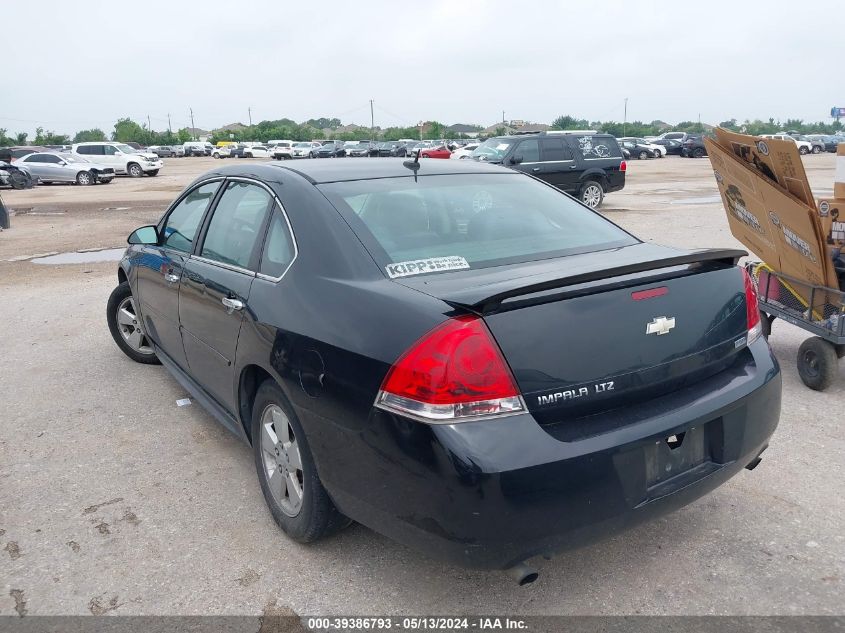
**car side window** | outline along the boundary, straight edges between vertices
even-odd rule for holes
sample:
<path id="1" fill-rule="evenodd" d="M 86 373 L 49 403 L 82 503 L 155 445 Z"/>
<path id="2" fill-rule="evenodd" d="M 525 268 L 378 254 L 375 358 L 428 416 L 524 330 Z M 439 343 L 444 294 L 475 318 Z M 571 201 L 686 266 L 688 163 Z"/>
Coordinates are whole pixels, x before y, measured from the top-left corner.
<path id="1" fill-rule="evenodd" d="M 537 139 L 528 139 L 521 142 L 514 153 L 522 156 L 522 162 L 540 162 L 539 144 Z"/>
<path id="2" fill-rule="evenodd" d="M 248 269 L 256 246 L 260 241 L 261 229 L 267 213 L 274 199 L 264 188 L 254 184 L 237 181 L 229 182 L 217 205 L 208 227 L 201 251 L 202 256 L 221 263 Z"/>
<path id="3" fill-rule="evenodd" d="M 41 162 L 57 164 L 61 162 L 61 160 L 58 156 L 52 155 L 44 155 Z"/>
<path id="4" fill-rule="evenodd" d="M 542 152 L 542 161 L 563 161 L 574 160 L 571 151 L 567 146 L 562 138 L 543 138 L 540 144 Z"/>
<path id="5" fill-rule="evenodd" d="M 214 181 L 199 186 L 194 189 L 177 204 L 168 216 L 162 231 L 164 237 L 163 246 L 187 253 L 191 252 L 203 216 L 219 186 L 219 181 Z"/>
<path id="6" fill-rule="evenodd" d="M 293 259 L 295 251 L 293 240 L 286 221 L 280 209 L 276 205 L 271 219 L 260 262 L 259 272 L 270 277 L 278 278 L 282 276 Z"/>
<path id="7" fill-rule="evenodd" d="M 117 154 L 118 151 L 115 147 L 106 145 L 108 146 L 102 146 L 104 155 L 113 155 Z"/>

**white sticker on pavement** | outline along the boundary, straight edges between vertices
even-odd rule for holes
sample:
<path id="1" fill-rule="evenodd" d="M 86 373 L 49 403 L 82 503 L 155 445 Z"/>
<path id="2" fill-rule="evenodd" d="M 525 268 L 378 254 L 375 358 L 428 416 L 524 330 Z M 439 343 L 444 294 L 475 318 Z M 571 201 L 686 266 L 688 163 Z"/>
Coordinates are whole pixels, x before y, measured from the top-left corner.
<path id="1" fill-rule="evenodd" d="M 396 278 L 433 272 L 454 270 L 469 269 L 470 266 L 466 259 L 460 256 L 448 256 L 402 262 L 390 264 L 385 267 L 389 278 Z"/>
<path id="2" fill-rule="evenodd" d="M 181 407 L 191 405 L 191 401 L 188 397 L 184 399 L 180 399 L 176 401 L 177 406 Z"/>

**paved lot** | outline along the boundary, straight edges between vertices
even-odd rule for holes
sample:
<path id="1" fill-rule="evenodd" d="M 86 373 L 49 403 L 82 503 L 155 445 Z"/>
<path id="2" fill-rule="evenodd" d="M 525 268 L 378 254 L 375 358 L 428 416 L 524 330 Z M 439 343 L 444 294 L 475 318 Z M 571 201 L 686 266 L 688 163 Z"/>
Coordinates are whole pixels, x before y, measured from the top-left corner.
<path id="1" fill-rule="evenodd" d="M 157 179 L 125 179 L 100 187 L 51 186 L 23 192 L 2 191 L 6 204 L 25 213 L 12 217 L 13 229 L 0 233 L 0 585 L 0 615 L 29 614 L 259 614 L 271 604 L 305 614 L 493 613 L 510 614 L 842 614 L 845 579 L 845 501 L 843 495 L 845 377 L 824 395 L 809 391 L 798 380 L 794 360 L 804 332 L 776 321 L 771 343 L 784 369 L 784 406 L 781 424 L 761 465 L 680 512 L 591 547 L 539 562 L 540 582 L 520 589 L 503 574 L 469 571 L 442 565 L 357 525 L 313 547 L 291 543 L 274 525 L 261 497 L 249 452 L 198 406 L 176 407 L 176 400 L 187 395 L 163 368 L 132 364 L 112 343 L 105 322 L 105 301 L 115 282 L 114 263 L 40 266 L 19 258 L 45 252 L 121 246 L 130 229 L 155 220 L 176 192 L 214 162 L 210 159 L 172 159 Z M 669 158 L 631 164 L 626 190 L 608 197 L 605 214 L 642 238 L 685 247 L 733 246 L 707 160 Z M 804 159 L 817 196 L 831 194 L 834 162 L 832 154 Z"/>

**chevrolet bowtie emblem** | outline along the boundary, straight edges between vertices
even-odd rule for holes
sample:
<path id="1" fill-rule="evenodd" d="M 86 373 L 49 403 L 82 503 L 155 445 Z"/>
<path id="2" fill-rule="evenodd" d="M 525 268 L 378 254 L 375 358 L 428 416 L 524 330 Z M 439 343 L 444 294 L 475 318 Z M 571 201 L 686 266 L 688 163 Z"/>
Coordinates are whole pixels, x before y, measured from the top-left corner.
<path id="1" fill-rule="evenodd" d="M 670 317 L 661 316 L 657 317 L 647 324 L 646 334 L 651 334 L 664 335 L 669 333 L 675 326 L 675 317 Z"/>

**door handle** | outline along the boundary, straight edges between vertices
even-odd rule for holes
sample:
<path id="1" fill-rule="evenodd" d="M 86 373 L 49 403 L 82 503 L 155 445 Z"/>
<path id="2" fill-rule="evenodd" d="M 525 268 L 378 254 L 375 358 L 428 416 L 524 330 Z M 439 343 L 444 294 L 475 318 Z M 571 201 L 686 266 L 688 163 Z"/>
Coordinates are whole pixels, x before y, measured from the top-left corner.
<path id="1" fill-rule="evenodd" d="M 574 165 L 570 165 L 570 169 L 576 169 L 577 167 L 577 165 L 573 164 Z"/>
<path id="2" fill-rule="evenodd" d="M 532 171 L 535 172 L 539 172 L 540 170 L 540 168 L 539 167 L 536 167 L 532 168 Z"/>
<path id="3" fill-rule="evenodd" d="M 244 304 L 241 300 L 225 297 L 221 299 L 223 305 L 227 307 L 229 315 L 234 311 L 238 311 L 243 309 Z"/>
<path id="4" fill-rule="evenodd" d="M 165 280 L 169 283 L 174 283 L 179 281 L 180 280 L 180 276 L 171 272 L 169 272 L 165 274 Z"/>

